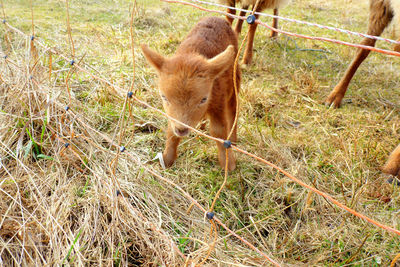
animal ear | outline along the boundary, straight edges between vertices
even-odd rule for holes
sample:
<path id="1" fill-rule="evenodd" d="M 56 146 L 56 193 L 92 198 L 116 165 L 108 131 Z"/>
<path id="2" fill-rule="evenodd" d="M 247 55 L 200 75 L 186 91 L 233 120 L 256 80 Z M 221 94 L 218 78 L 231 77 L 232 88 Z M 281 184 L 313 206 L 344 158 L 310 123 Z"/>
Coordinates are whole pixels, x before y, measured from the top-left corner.
<path id="1" fill-rule="evenodd" d="M 141 44 L 141 48 L 145 57 L 150 64 L 159 72 L 161 72 L 161 69 L 166 60 L 164 57 L 148 47 L 147 45 L 143 44 Z"/>
<path id="2" fill-rule="evenodd" d="M 234 64 L 234 60 L 236 55 L 235 50 L 233 45 L 229 45 L 225 50 L 216 56 L 208 60 L 207 59 L 208 67 L 208 71 L 211 75 L 216 76 L 227 69 Z"/>

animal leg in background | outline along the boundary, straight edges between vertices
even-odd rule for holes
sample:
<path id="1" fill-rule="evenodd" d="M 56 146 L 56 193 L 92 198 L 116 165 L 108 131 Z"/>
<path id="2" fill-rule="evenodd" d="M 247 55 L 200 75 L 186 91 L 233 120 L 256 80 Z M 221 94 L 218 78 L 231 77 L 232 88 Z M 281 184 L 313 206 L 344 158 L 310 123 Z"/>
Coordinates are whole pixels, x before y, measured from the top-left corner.
<path id="1" fill-rule="evenodd" d="M 395 150 L 391 153 L 387 162 L 383 168 L 382 167 L 383 172 L 394 175 L 395 176 L 399 176 L 400 174 L 400 145 L 398 145 Z"/>
<path id="2" fill-rule="evenodd" d="M 239 19 L 237 22 L 236 26 L 235 31 L 238 35 L 240 35 L 242 27 L 244 21 Z M 249 13 L 244 10 L 248 10 L 249 7 L 248 6 L 244 6 L 242 7 L 243 11 L 240 11 L 240 12 L 239 16 L 244 17 L 242 16 L 247 16 L 245 15 Z M 276 28 L 277 30 L 278 26 L 278 18 L 273 18 L 273 22 L 272 27 Z M 271 31 L 270 36 L 272 38 L 277 37 L 278 35 L 278 33 L 274 31 Z M 273 11 L 275 16 L 278 16 L 279 12 L 277 8 L 276 7 Z"/>
<path id="3" fill-rule="evenodd" d="M 236 15 L 236 10 L 234 9 L 228 8 L 227 11 L 227 13 L 234 15 Z M 235 0 L 231 1 L 229 1 L 229 6 L 233 8 L 235 8 Z M 231 25 L 232 25 L 234 18 L 227 16 L 226 17 L 226 18 Z"/>
<path id="4" fill-rule="evenodd" d="M 341 102 L 345 94 L 349 84 L 356 71 L 362 62 L 366 59 L 370 52 L 370 50 L 358 49 L 357 53 L 353 60 L 346 71 L 344 75 L 340 81 L 332 91 L 326 100 L 326 104 L 331 105 L 337 108 L 340 107 Z M 387 2 L 372 0 L 370 7 L 370 13 L 368 29 L 368 34 L 371 35 L 379 36 L 391 21 L 393 17 L 393 15 Z M 375 46 L 376 41 L 375 39 L 365 38 L 361 43 L 362 45 L 371 46 Z"/>
<path id="5" fill-rule="evenodd" d="M 253 52 L 253 45 L 255 33 L 257 28 L 257 24 L 256 23 L 252 23 L 249 28 L 248 37 L 245 50 L 243 59 L 242 63 L 247 65 L 251 64 L 252 60 Z M 257 7 L 256 12 L 260 12 L 261 11 L 259 7 L 258 9 Z M 256 20 L 258 17 L 259 16 L 255 14 Z"/>
<path id="6" fill-rule="evenodd" d="M 276 29 L 278 29 L 278 18 L 273 17 L 273 22 L 272 27 Z M 278 36 L 278 32 L 272 31 L 271 32 L 270 37 L 273 38 L 277 37 Z M 274 16 L 277 16 L 279 15 L 279 12 L 277 8 L 276 7 L 273 11 Z"/>
<path id="7" fill-rule="evenodd" d="M 240 19 L 237 22 L 235 29 L 236 34 L 239 36 L 241 32 L 242 26 L 244 21 Z M 241 12 L 240 10 L 239 16 L 244 17 L 242 16 L 246 16 L 247 12 L 245 10 L 246 10 L 250 7 L 248 6 L 243 6 L 242 9 L 243 9 Z"/>

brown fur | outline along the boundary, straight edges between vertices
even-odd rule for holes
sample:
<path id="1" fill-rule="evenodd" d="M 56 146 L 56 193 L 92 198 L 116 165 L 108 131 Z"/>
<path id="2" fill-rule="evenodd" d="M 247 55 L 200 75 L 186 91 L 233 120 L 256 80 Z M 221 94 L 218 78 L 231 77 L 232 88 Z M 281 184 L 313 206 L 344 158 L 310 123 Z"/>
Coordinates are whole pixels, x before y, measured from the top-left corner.
<path id="1" fill-rule="evenodd" d="M 395 150 L 391 153 L 387 162 L 383 168 L 383 172 L 394 175 L 395 176 L 399 176 L 400 178 L 400 145 L 398 145 Z"/>
<path id="2" fill-rule="evenodd" d="M 247 64 L 251 64 L 252 60 L 253 48 L 254 36 L 257 28 L 257 24 L 252 24 L 249 28 L 248 38 L 246 46 L 242 63 Z M 260 0 L 255 12 L 261 12 L 266 9 L 274 9 L 274 15 L 278 15 L 278 8 L 286 4 L 290 0 Z M 252 4 L 253 8 L 257 1 L 255 0 L 219 0 L 223 3 L 232 7 L 235 7 L 236 3 L 242 3 L 242 9 L 247 10 Z M 238 20 L 235 28 L 235 32 L 239 35 L 242 28 L 243 20 Z M 272 27 L 277 28 L 278 26 L 278 19 L 274 17 Z M 228 13 L 232 14 L 236 14 L 236 10 L 228 9 Z M 272 31 L 270 37 L 276 37 L 278 32 Z M 227 20 L 232 24 L 233 23 L 233 19 L 227 16 Z M 240 16 L 245 16 L 246 12 L 240 10 Z M 257 19 L 259 15 L 255 15 Z"/>
<path id="3" fill-rule="evenodd" d="M 381 35 L 384 30 L 389 24 L 391 22 L 395 15 L 400 16 L 399 4 L 399 0 L 370 0 L 370 10 L 368 30 L 367 34 L 377 36 Z M 341 80 L 332 91 L 326 100 L 326 104 L 331 105 L 335 107 L 340 107 L 343 98 L 345 94 L 349 84 L 353 76 L 358 68 L 362 62 L 366 59 L 370 52 L 370 50 L 359 49 L 356 55 Z M 367 38 L 365 38 L 361 44 L 369 46 L 375 46 L 376 40 Z M 400 46 L 396 45 L 394 48 L 395 50 L 400 52 Z M 394 23 L 398 23 L 397 19 Z"/>
<path id="4" fill-rule="evenodd" d="M 158 72 L 159 78 L 159 92 L 163 100 L 164 109 L 168 115 L 190 126 L 194 127 L 206 117 L 210 120 L 210 129 L 211 135 L 225 140 L 232 127 L 236 112 L 236 97 L 234 92 L 233 75 L 234 60 L 238 50 L 237 37 L 227 21 L 219 18 L 211 17 L 202 19 L 191 31 L 181 44 L 172 58 L 166 58 L 142 44 L 142 49 L 146 58 L 155 68 Z M 169 120 L 166 145 L 163 155 L 164 162 L 167 167 L 171 166 L 177 157 L 177 148 L 182 137 L 189 134 L 189 129 L 182 124 Z M 217 141 L 220 167 L 225 167 L 225 148 Z M 228 170 L 233 170 L 236 166 L 235 159 L 230 148 L 228 154 L 229 163 Z M 237 67 L 236 81 L 239 89 L 240 81 L 240 71 Z M 230 141 L 236 142 L 236 126 Z"/>

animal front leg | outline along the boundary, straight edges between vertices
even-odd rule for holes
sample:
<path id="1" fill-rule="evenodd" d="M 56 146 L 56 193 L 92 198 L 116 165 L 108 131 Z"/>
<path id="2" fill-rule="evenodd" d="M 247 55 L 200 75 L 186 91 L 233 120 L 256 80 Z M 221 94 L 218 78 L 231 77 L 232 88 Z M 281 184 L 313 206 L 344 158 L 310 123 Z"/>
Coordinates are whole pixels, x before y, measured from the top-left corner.
<path id="1" fill-rule="evenodd" d="M 212 136 L 223 139 L 225 140 L 227 136 L 228 132 L 228 129 L 226 119 L 223 117 L 211 117 L 210 120 L 210 131 Z M 224 169 L 225 169 L 226 163 L 226 150 L 228 152 L 228 171 L 233 171 L 236 167 L 235 159 L 231 148 L 227 150 L 223 145 L 223 144 L 217 141 L 218 154 L 219 162 L 220 166 Z"/>
<path id="2" fill-rule="evenodd" d="M 163 157 L 164 163 L 166 167 L 170 167 L 173 164 L 177 157 L 177 148 L 181 139 L 174 134 L 173 130 L 170 125 L 171 124 L 168 124 L 166 145 L 163 153 Z"/>
<path id="3" fill-rule="evenodd" d="M 340 107 L 343 98 L 348 88 L 350 82 L 356 71 L 360 65 L 370 53 L 370 50 L 359 49 L 355 57 L 352 62 L 349 66 L 344 75 L 340 81 L 331 92 L 326 100 L 326 105 L 331 105 L 336 108 Z M 361 44 L 372 46 L 375 44 L 375 40 L 368 39 L 364 39 L 364 42 Z"/>
<path id="4" fill-rule="evenodd" d="M 239 36 L 241 32 L 242 26 L 244 21 L 240 19 L 238 19 L 235 29 L 236 34 Z M 240 11 L 239 16 L 243 17 L 244 16 L 245 16 L 247 12 L 246 12 L 248 8 L 248 6 L 243 6 L 242 9 L 244 9 Z"/>
<path id="5" fill-rule="evenodd" d="M 272 27 L 276 29 L 278 29 L 278 18 L 274 17 L 273 20 L 273 22 Z M 278 32 L 274 31 L 271 31 L 270 37 L 273 38 L 277 37 L 278 36 Z M 279 14 L 278 10 L 276 7 L 273 11 L 274 16 L 278 16 Z"/>
<path id="6" fill-rule="evenodd" d="M 228 8 L 227 11 L 228 14 L 236 15 L 236 10 L 234 9 Z M 226 18 L 231 25 L 232 25 L 234 18 L 230 17 L 231 16 L 226 16 Z M 234 8 L 235 6 L 235 1 L 232 1 L 234 2 L 230 4 L 230 7 Z"/>
<path id="7" fill-rule="evenodd" d="M 250 25 L 248 32 L 248 37 L 245 50 L 244 55 L 242 62 L 243 64 L 247 65 L 251 64 L 252 60 L 253 52 L 253 45 L 255 33 L 257 28 L 257 25 L 258 24 L 254 23 Z M 255 14 L 256 20 L 258 17 L 259 16 Z M 256 12 L 257 12 L 261 11 L 257 8 Z"/>

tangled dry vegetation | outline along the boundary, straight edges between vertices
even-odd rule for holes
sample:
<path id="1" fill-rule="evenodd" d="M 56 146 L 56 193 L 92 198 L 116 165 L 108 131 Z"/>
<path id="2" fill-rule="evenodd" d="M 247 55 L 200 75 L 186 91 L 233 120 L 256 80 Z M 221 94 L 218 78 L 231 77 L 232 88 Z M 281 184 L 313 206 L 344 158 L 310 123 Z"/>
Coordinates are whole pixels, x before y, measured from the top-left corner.
<path id="1" fill-rule="evenodd" d="M 0 261 L 2 266 L 23 266 L 64 265 L 85 266 L 108 264 L 161 264 L 166 266 L 180 262 L 172 246 L 173 238 L 160 224 L 173 226 L 173 222 L 164 221 L 169 216 L 160 210 L 161 202 L 153 197 L 152 191 L 161 193 L 163 189 L 156 185 L 151 186 L 150 177 L 143 173 L 138 165 L 124 159 L 119 159 L 118 170 L 115 176 L 110 163 L 115 156 L 115 151 L 98 132 L 112 122 L 86 106 L 84 101 L 74 100 L 70 105 L 70 109 L 67 113 L 64 106 L 68 103 L 65 86 L 62 82 L 64 64 L 54 55 L 55 64 L 61 64 L 60 69 L 54 68 L 51 80 L 48 79 L 49 69 L 42 64 L 46 55 L 39 51 L 39 63 L 33 67 L 31 58 L 36 58 L 25 54 L 29 49 L 29 43 L 15 41 L 22 40 L 19 36 L 11 34 L 14 42 L 10 46 L 15 53 L 11 60 L 2 63 L 1 108 L 1 200 L 0 204 L 1 224 L 1 252 Z M 80 85 L 71 82 L 71 90 L 79 89 Z M 99 85 L 91 83 L 92 90 Z M 115 185 L 115 179 L 119 179 L 119 184 Z M 26 72 L 31 68 L 32 72 Z"/>
<path id="2" fill-rule="evenodd" d="M 194 263 L 202 261 L 208 251 L 209 224 L 197 208 L 189 209 L 191 203 L 178 190 L 149 173 L 146 168 L 158 172 L 181 187 L 207 208 L 222 183 L 223 174 L 216 162 L 216 149 L 211 141 L 193 135 L 182 144 L 180 157 L 171 169 L 163 170 L 152 159 L 163 147 L 166 118 L 132 101 L 131 112 L 122 113 L 126 91 L 132 80 L 132 65 L 129 40 L 129 1 L 93 0 L 70 4 L 72 35 L 76 48 L 77 61 L 94 74 L 104 77 L 119 87 L 112 87 L 75 68 L 70 78 L 71 103 L 65 82 L 70 68 L 70 62 L 53 53 L 50 60 L 49 51 L 38 46 L 33 49 L 29 36 L 31 19 L 29 4 L 20 0 L 4 2 L 8 22 L 29 34 L 26 38 L 1 25 L 1 53 L 9 57 L 0 61 L 0 266 L 62 265 L 79 266 L 184 266 L 183 254 Z M 399 140 L 399 59 L 373 54 L 352 83 L 344 108 L 336 110 L 328 109 L 321 104 L 346 67 L 353 52 L 350 48 L 289 38 L 281 36 L 275 41 L 263 38 L 267 31 L 259 29 L 255 42 L 254 66 L 244 69 L 239 126 L 239 146 L 270 160 L 301 179 L 370 217 L 399 229 L 400 196 L 398 187 L 387 183 L 379 168 Z M 270 168 L 238 154 L 238 167 L 229 177 L 228 183 L 216 205 L 216 215 L 232 229 L 282 264 L 297 266 L 386 266 L 400 251 L 399 237 L 366 223 L 316 196 Z M 165 54 L 171 54 L 188 31 L 204 13 L 185 7 L 161 4 L 155 0 L 138 2 L 138 10 L 134 22 L 135 44 L 146 43 Z M 366 28 L 367 5 L 345 0 L 319 1 L 294 1 L 290 8 L 281 10 L 281 15 L 362 31 Z M 34 3 L 36 39 L 70 56 L 66 32 L 64 2 L 40 0 Z M 268 265 L 262 257 L 220 228 L 216 245 L 205 266 L 255 266 Z M 147 65 L 140 51 L 136 51 L 136 70 L 135 88 L 137 97 L 160 109 L 161 105 L 155 90 L 155 75 Z M 334 37 L 338 34 L 281 22 L 281 27 L 297 32 Z M 118 139 L 127 148 L 116 160 Z M 344 40 L 357 42 L 357 38 L 341 36 Z M 121 127 L 121 117 L 127 120 L 126 127 Z"/>

